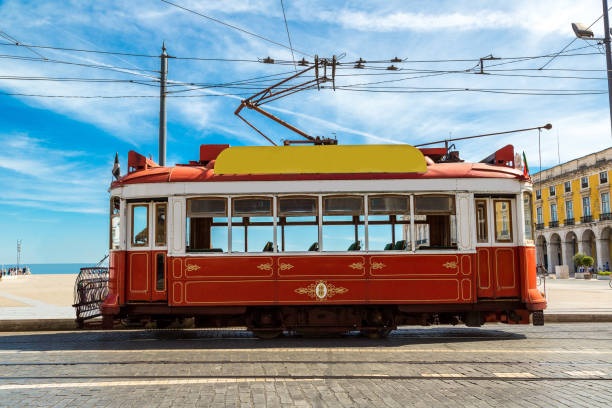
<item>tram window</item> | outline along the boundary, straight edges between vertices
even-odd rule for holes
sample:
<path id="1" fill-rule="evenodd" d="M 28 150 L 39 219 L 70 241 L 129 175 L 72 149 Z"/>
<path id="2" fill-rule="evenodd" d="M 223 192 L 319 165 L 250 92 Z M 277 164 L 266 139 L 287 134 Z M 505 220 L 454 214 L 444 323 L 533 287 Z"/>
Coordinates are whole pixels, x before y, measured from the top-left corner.
<path id="1" fill-rule="evenodd" d="M 112 197 L 110 204 L 110 242 L 109 249 L 119 249 L 120 245 L 120 197 Z"/>
<path id="2" fill-rule="evenodd" d="M 370 196 L 368 199 L 368 246 L 369 250 L 406 250 L 411 248 L 410 239 L 410 209 L 408 196 Z"/>
<path id="3" fill-rule="evenodd" d="M 487 212 L 487 208 L 486 201 L 482 200 L 476 200 L 476 213 L 477 235 L 477 242 L 482 243 L 488 242 L 488 231 Z"/>
<path id="4" fill-rule="evenodd" d="M 525 224 L 524 226 L 525 240 L 533 240 L 533 225 L 532 202 L 532 197 L 531 193 L 523 193 L 524 216 L 524 220 Z"/>
<path id="5" fill-rule="evenodd" d="M 205 199 L 191 199 L 187 201 L 187 252 L 227 252 L 228 233 L 227 202 L 225 198 L 207 198 Z"/>
<path id="6" fill-rule="evenodd" d="M 156 290 L 161 291 L 165 290 L 165 257 L 163 253 L 158 253 L 156 256 Z"/>
<path id="7" fill-rule="evenodd" d="M 416 231 L 415 238 L 418 249 L 453 249 L 457 247 L 456 234 L 456 219 L 455 212 L 454 197 L 442 195 L 425 195 L 423 196 L 415 196 L 415 223 Z"/>
<path id="8" fill-rule="evenodd" d="M 239 198 L 232 200 L 233 205 L 232 220 L 232 252 L 272 252 L 274 249 L 273 243 L 274 239 L 274 230 L 272 214 L 272 199 L 267 197 L 260 198 Z"/>
<path id="9" fill-rule="evenodd" d="M 155 246 L 166 246 L 166 228 L 167 210 L 167 206 L 164 202 L 163 204 L 155 204 Z"/>
<path id="10" fill-rule="evenodd" d="M 347 196 L 342 197 L 325 197 L 323 200 L 323 217 L 322 221 L 323 251 L 356 251 L 364 249 L 364 235 L 363 197 Z"/>
<path id="11" fill-rule="evenodd" d="M 319 251 L 319 246 L 318 237 L 317 198 L 311 197 L 282 197 L 278 199 L 278 241 L 277 245 L 279 251 Z"/>
<path id="12" fill-rule="evenodd" d="M 148 246 L 148 205 L 134 205 L 132 208 L 132 246 Z"/>
<path id="13" fill-rule="evenodd" d="M 511 221 L 512 223 L 511 212 L 511 200 L 495 200 L 494 203 L 495 227 L 495 238 L 497 242 L 512 242 L 512 228 Z"/>

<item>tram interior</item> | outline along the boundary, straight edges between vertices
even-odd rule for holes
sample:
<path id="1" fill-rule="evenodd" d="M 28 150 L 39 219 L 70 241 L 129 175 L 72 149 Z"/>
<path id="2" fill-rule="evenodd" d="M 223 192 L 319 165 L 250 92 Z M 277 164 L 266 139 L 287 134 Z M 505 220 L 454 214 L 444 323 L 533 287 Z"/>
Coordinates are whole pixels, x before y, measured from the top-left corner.
<path id="1" fill-rule="evenodd" d="M 344 251 L 382 250 L 397 251 L 412 249 L 410 201 L 414 202 L 415 248 L 420 250 L 435 249 L 457 249 L 456 222 L 454 197 L 450 195 L 415 195 L 413 201 L 409 195 L 347 195 L 343 196 L 318 196 L 265 197 L 237 197 L 230 200 L 224 197 L 192 198 L 187 200 L 187 252 L 212 252 L 227 253 L 231 235 L 231 252 L 273 252 L 276 246 L 277 252 Z M 367 239 L 365 231 L 366 216 L 368 228 Z M 134 221 L 137 222 L 138 210 L 136 210 Z"/>

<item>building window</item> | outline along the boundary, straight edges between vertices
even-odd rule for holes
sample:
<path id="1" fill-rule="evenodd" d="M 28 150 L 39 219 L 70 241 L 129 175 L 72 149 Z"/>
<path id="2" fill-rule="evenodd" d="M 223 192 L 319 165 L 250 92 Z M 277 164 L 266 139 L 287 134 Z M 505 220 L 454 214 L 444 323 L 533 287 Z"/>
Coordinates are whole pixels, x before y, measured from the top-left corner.
<path id="1" fill-rule="evenodd" d="M 476 212 L 477 234 L 477 242 L 482 243 L 488 242 L 488 236 L 487 213 L 487 208 L 486 201 L 482 200 L 476 200 Z M 530 201 L 531 197 L 529 194 L 529 201 Z M 526 193 L 526 197 L 528 194 Z"/>
<path id="2" fill-rule="evenodd" d="M 601 194 L 601 205 L 602 207 L 601 212 L 604 214 L 609 214 L 610 212 L 610 200 L 609 193 L 607 192 Z"/>
<path id="3" fill-rule="evenodd" d="M 557 206 L 556 204 L 551 204 L 550 207 L 551 217 L 551 221 L 558 221 Z"/>
<path id="4" fill-rule="evenodd" d="M 564 184 L 564 192 L 566 193 L 570 193 L 571 191 L 571 183 L 570 181 L 566 181 Z"/>
<path id="5" fill-rule="evenodd" d="M 585 177 L 581 177 L 581 188 L 584 189 L 589 187 L 589 181 L 588 176 L 583 176 Z"/>
<path id="6" fill-rule="evenodd" d="M 551 197 L 556 195 L 556 187 L 554 186 L 550 186 L 549 189 L 549 193 Z"/>
<path id="7" fill-rule="evenodd" d="M 495 238 L 497 242 L 512 242 L 511 209 L 511 200 L 495 200 L 494 203 L 495 227 Z"/>
<path id="8" fill-rule="evenodd" d="M 590 197 L 587 196 L 582 198 L 583 214 L 585 217 L 591 216 Z"/>
<path id="9" fill-rule="evenodd" d="M 225 198 L 208 198 L 206 199 L 191 199 L 187 201 L 187 252 L 227 252 L 228 236 L 227 201 Z"/>
<path id="10" fill-rule="evenodd" d="M 536 191 L 536 200 L 540 200 L 541 198 L 541 191 L 542 190 L 538 189 Z"/>
<path id="11" fill-rule="evenodd" d="M 132 208 L 132 246 L 147 246 L 148 242 L 148 212 L 149 206 L 145 204 L 143 205 L 134 205 Z"/>
<path id="12" fill-rule="evenodd" d="M 532 209 L 531 194 L 527 193 L 523 193 L 523 198 L 524 218 L 525 222 L 524 226 L 525 240 L 533 240 L 533 228 Z"/>
<path id="13" fill-rule="evenodd" d="M 537 207 L 536 210 L 536 218 L 537 224 L 543 224 L 543 216 L 542 207 Z"/>
<path id="14" fill-rule="evenodd" d="M 570 200 L 569 200 L 565 202 L 565 208 L 566 220 L 568 219 L 572 219 L 574 218 L 573 209 L 573 202 Z"/>
<path id="15" fill-rule="evenodd" d="M 608 183 L 608 176 L 607 171 L 603 171 L 605 172 L 600 172 L 599 175 L 600 184 L 604 184 Z"/>

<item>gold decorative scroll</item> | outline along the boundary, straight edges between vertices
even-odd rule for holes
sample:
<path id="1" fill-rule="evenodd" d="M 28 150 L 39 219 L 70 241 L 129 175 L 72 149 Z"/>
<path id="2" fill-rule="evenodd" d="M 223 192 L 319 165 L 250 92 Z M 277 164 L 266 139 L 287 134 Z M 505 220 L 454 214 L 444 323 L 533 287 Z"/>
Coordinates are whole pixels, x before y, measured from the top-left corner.
<path id="1" fill-rule="evenodd" d="M 185 269 L 187 271 L 193 271 L 201 269 L 201 267 L 195 264 L 187 264 L 186 262 Z"/>
<path id="2" fill-rule="evenodd" d="M 457 263 L 452 261 L 449 261 L 445 263 L 444 262 L 443 266 L 448 269 L 456 269 L 457 267 Z"/>
<path id="3" fill-rule="evenodd" d="M 292 269 L 294 266 L 290 264 L 286 263 L 280 263 L 279 265 L 279 269 L 282 271 L 284 271 Z"/>
<path id="4" fill-rule="evenodd" d="M 357 270 L 363 269 L 364 265 L 363 263 L 353 263 L 349 265 L 348 264 L 349 268 Z"/>
<path id="5" fill-rule="evenodd" d="M 301 295 L 306 295 L 314 299 L 321 301 L 334 297 L 337 294 L 342 294 L 348 292 L 348 289 L 343 287 L 339 287 L 321 280 L 302 288 L 295 289 L 294 292 Z"/>
<path id="6" fill-rule="evenodd" d="M 371 269 L 375 270 L 382 269 L 387 266 L 384 263 L 380 262 L 373 262 L 371 265 Z"/>
<path id="7" fill-rule="evenodd" d="M 272 269 L 272 264 L 270 263 L 265 263 L 257 266 L 258 269 L 261 270 L 271 271 Z"/>

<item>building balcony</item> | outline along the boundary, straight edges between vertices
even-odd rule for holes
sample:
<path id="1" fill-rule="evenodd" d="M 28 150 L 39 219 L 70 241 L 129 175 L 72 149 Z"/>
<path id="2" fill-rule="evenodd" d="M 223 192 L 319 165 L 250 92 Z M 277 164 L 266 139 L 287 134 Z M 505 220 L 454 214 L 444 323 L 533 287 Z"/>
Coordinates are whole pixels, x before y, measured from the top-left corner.
<path id="1" fill-rule="evenodd" d="M 560 225 L 559 224 L 558 220 L 554 220 L 556 221 L 549 221 L 548 225 L 550 229 L 551 228 L 556 228 Z"/>
<path id="2" fill-rule="evenodd" d="M 575 225 L 575 221 L 574 218 L 567 218 L 565 221 L 564 225 L 567 226 L 571 226 Z"/>
<path id="3" fill-rule="evenodd" d="M 592 215 L 588 215 L 586 216 L 582 216 L 581 219 L 581 223 L 586 223 L 594 221 Z"/>
<path id="4" fill-rule="evenodd" d="M 544 229 L 544 224 L 542 223 L 536 223 L 535 228 L 537 229 L 535 230 L 540 230 Z"/>
<path id="5" fill-rule="evenodd" d="M 608 212 L 609 213 L 601 213 L 599 217 L 599 220 L 602 221 L 608 220 L 612 220 L 612 213 Z"/>

